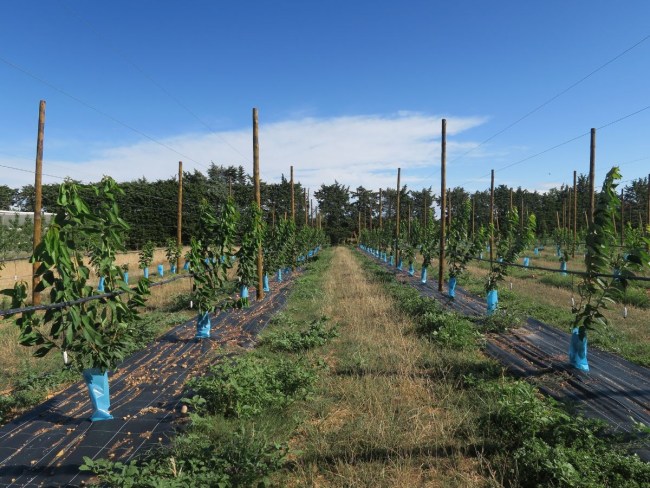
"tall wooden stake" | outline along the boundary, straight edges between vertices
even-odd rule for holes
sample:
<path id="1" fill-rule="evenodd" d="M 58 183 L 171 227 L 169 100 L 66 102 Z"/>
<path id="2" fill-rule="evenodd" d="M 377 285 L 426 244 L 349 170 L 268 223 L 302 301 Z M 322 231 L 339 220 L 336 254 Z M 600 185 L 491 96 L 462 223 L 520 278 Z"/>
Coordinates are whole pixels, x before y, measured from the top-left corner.
<path id="1" fill-rule="evenodd" d="M 33 243 L 33 252 L 41 242 L 42 217 L 41 213 L 42 207 L 42 170 L 45 112 L 46 103 L 45 100 L 41 100 L 39 106 L 39 113 L 36 156 L 35 167 L 35 190 Z M 39 283 L 36 273 L 41 263 L 39 262 L 33 262 L 32 297 L 32 304 L 37 305 L 41 304 L 40 293 L 36 292 L 36 288 Z"/>
<path id="2" fill-rule="evenodd" d="M 574 207 L 573 214 L 573 240 L 572 257 L 575 258 L 576 247 L 577 245 L 577 171 L 574 170 L 573 175 L 573 189 L 574 199 L 573 203 Z"/>
<path id="3" fill-rule="evenodd" d="M 261 210 L 260 170 L 259 169 L 259 151 L 258 128 L 258 109 L 253 107 L 253 169 L 254 183 L 255 199 L 257 207 Z M 263 281 L 263 252 L 261 243 L 259 244 L 257 258 L 257 270 L 258 280 L 256 292 L 257 301 L 264 298 Z"/>
<path id="4" fill-rule="evenodd" d="M 291 166 L 290 169 L 290 175 L 291 197 L 291 214 L 292 220 L 295 224 L 295 204 L 294 183 L 294 175 L 293 166 Z"/>
<path id="5" fill-rule="evenodd" d="M 441 224 L 439 262 L 438 285 L 438 291 L 443 292 L 444 269 L 445 259 L 445 248 L 446 228 L 445 224 L 446 214 L 446 123 L 446 119 L 442 119 L 441 134 L 441 216 L 440 220 Z"/>
<path id="6" fill-rule="evenodd" d="M 182 214 L 183 172 L 183 166 L 182 161 L 179 161 L 178 191 L 177 214 L 177 245 L 179 249 L 182 249 Z M 177 259 L 176 268 L 179 273 L 181 269 L 181 255 L 179 255 Z"/>
<path id="7" fill-rule="evenodd" d="M 493 269 L 494 251 L 494 171 L 492 168 L 491 173 L 491 182 L 490 205 L 490 266 L 491 270 Z"/>
<path id="8" fill-rule="evenodd" d="M 399 264 L 400 254 L 399 244 L 400 226 L 400 182 L 401 168 L 398 168 L 397 177 L 397 183 L 396 206 L 396 220 L 395 243 L 395 265 Z"/>
<path id="9" fill-rule="evenodd" d="M 568 235 L 570 236 L 571 234 L 572 222 L 572 215 L 573 207 L 572 202 L 573 196 L 571 187 L 570 189 L 569 187 L 568 192 L 567 219 L 567 224 L 566 226 L 568 230 Z"/>
<path id="10" fill-rule="evenodd" d="M 648 174 L 647 187 L 647 217 L 646 224 L 648 227 L 648 232 L 650 232 L 650 174 Z"/>
<path id="11" fill-rule="evenodd" d="M 383 216 L 382 218 L 383 208 L 383 203 L 382 190 L 380 187 L 379 194 L 379 229 L 382 229 L 382 222 Z"/>
<path id="12" fill-rule="evenodd" d="M 593 221 L 595 209 L 595 161 L 596 139 L 596 129 L 592 127 L 591 131 L 590 154 L 589 186 L 589 196 L 590 200 L 589 213 L 589 224 L 593 224 Z"/>
<path id="13" fill-rule="evenodd" d="M 228 181 L 229 197 L 232 198 L 232 178 L 230 175 Z"/>
<path id="14" fill-rule="evenodd" d="M 358 225 L 357 240 L 357 244 L 360 244 L 361 224 L 361 212 L 362 211 L 358 210 Z"/>
<path id="15" fill-rule="evenodd" d="M 304 224 L 306 228 L 308 225 L 308 202 L 307 191 L 305 188 L 303 191 L 304 200 L 305 212 L 305 216 L 304 214 L 305 219 Z"/>

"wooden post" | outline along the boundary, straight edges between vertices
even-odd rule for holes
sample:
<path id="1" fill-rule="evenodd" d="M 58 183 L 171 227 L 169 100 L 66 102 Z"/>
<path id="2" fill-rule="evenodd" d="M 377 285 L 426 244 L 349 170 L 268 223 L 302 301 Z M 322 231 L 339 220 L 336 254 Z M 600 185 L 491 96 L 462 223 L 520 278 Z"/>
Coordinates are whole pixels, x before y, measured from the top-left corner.
<path id="1" fill-rule="evenodd" d="M 491 173 L 491 184 L 490 207 L 490 266 L 491 270 L 493 269 L 494 249 L 494 171 L 492 168 Z"/>
<path id="2" fill-rule="evenodd" d="M 357 240 L 357 244 L 360 244 L 361 225 L 361 212 L 358 208 L 358 225 Z"/>
<path id="3" fill-rule="evenodd" d="M 379 194 L 379 227 L 380 231 L 383 227 L 382 226 L 382 222 L 383 216 L 382 218 L 383 209 L 383 205 L 382 190 L 380 187 Z"/>
<path id="4" fill-rule="evenodd" d="M 566 228 L 568 229 L 568 233 L 569 237 L 571 235 L 572 219 L 572 208 L 573 210 L 572 200 L 573 196 L 571 188 L 568 188 L 568 198 L 567 213 L 567 217 Z"/>
<path id="5" fill-rule="evenodd" d="M 573 214 L 573 240 L 572 257 L 575 258 L 576 247 L 577 245 L 577 171 L 574 170 L 573 175 L 573 189 L 574 199 L 573 203 L 574 207 Z"/>
<path id="6" fill-rule="evenodd" d="M 229 197 L 232 198 L 232 178 L 230 175 L 228 181 Z"/>
<path id="7" fill-rule="evenodd" d="M 560 222 L 559 211 L 556 211 L 556 216 L 557 228 L 559 231 L 560 227 Z"/>
<path id="8" fill-rule="evenodd" d="M 182 214 L 183 174 L 183 166 L 182 161 L 179 161 L 178 191 L 177 216 L 177 246 L 182 250 Z M 180 273 L 181 267 L 181 257 L 179 254 L 176 265 L 177 267 L 177 272 Z"/>
<path id="9" fill-rule="evenodd" d="M 258 119 L 258 109 L 253 107 L 253 169 L 254 183 L 255 199 L 257 207 L 261 210 L 261 197 L 260 182 L 259 159 Z M 258 301 L 264 298 L 263 281 L 263 252 L 261 244 L 258 248 L 257 263 L 257 270 L 258 280 L 256 292 L 256 297 Z"/>
<path id="10" fill-rule="evenodd" d="M 310 199 L 310 225 L 311 227 L 315 227 L 315 223 L 314 220 L 315 220 L 314 216 L 315 212 L 313 204 L 313 199 Z"/>
<path id="11" fill-rule="evenodd" d="M 441 134 L 441 216 L 440 246 L 439 259 L 438 288 L 439 293 L 443 291 L 444 270 L 445 258 L 445 246 L 446 228 L 445 224 L 446 214 L 446 153 L 446 119 L 442 119 Z"/>
<path id="12" fill-rule="evenodd" d="M 41 213 L 42 209 L 42 171 L 43 153 L 44 135 L 45 113 L 46 104 L 45 100 L 41 100 L 39 106 L 39 113 L 37 137 L 37 146 L 35 166 L 35 182 L 34 186 L 35 190 L 34 215 L 33 224 L 34 224 L 33 235 L 33 249 L 34 253 L 41 241 L 42 217 Z M 41 262 L 33 262 L 32 290 L 32 305 L 39 305 L 41 301 L 40 293 L 36 292 L 36 287 L 40 283 L 36 275 L 37 271 L 40 266 Z"/>
<path id="13" fill-rule="evenodd" d="M 591 131 L 590 154 L 589 186 L 589 196 L 590 200 L 589 211 L 589 224 L 593 224 L 594 215 L 595 209 L 595 161 L 596 139 L 596 129 L 592 127 Z"/>
<path id="14" fill-rule="evenodd" d="M 395 265 L 397 266 L 399 262 L 400 254 L 399 245 L 400 223 L 400 182 L 401 168 L 398 168 L 397 177 L 397 183 L 396 206 L 396 220 L 395 243 Z"/>
<path id="15" fill-rule="evenodd" d="M 291 166 L 290 169 L 290 175 L 291 197 L 291 212 L 292 220 L 295 224 L 295 205 L 294 184 L 294 177 L 293 166 Z"/>
<path id="16" fill-rule="evenodd" d="M 648 227 L 648 232 L 650 232 L 650 174 L 648 174 L 647 187 L 647 217 L 646 224 Z"/>
<path id="17" fill-rule="evenodd" d="M 305 220 L 304 224 L 306 228 L 308 225 L 308 202 L 307 191 L 305 188 L 303 191 L 304 200 L 305 212 L 304 218 L 305 216 Z"/>

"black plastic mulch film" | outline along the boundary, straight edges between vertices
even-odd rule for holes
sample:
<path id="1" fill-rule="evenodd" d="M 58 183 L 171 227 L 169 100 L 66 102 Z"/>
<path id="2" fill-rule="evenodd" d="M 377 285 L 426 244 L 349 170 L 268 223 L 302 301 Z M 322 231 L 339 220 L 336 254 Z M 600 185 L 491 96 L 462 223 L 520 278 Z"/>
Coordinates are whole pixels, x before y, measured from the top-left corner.
<path id="1" fill-rule="evenodd" d="M 491 333 L 487 335 L 486 353 L 499 361 L 515 376 L 532 380 L 541 391 L 559 401 L 574 405 L 586 417 L 604 420 L 616 432 L 637 436 L 635 421 L 650 426 L 650 369 L 633 363 L 611 353 L 590 346 L 589 353 L 590 373 L 583 373 L 571 367 L 568 362 L 569 334 L 535 319 L 528 317 L 525 324 L 520 328 L 502 333 Z M 410 277 L 405 269 L 401 271 L 380 260 L 373 260 L 401 279 L 406 278 L 409 285 L 419 290 L 421 295 L 433 298 L 448 308 L 469 316 L 483 316 L 486 312 L 486 303 L 457 286 L 455 300 L 450 299 L 446 294 L 438 292 L 438 282 L 431 279 L 424 285 L 417 276 Z M 650 462 L 650 438 L 646 438 L 635 451 L 644 460 Z"/>
<path id="2" fill-rule="evenodd" d="M 78 486 L 89 477 L 78 471 L 84 456 L 127 462 L 137 455 L 166 444 L 175 431 L 175 421 L 179 416 L 183 386 L 187 378 L 203 371 L 222 356 L 221 347 L 226 342 L 234 341 L 245 347 L 253 345 L 255 338 L 284 304 L 293 279 L 288 278 L 280 284 L 276 282 L 273 290 L 261 301 L 251 301 L 251 306 L 244 310 L 224 311 L 214 315 L 211 339 L 199 341 L 194 340 L 195 321 L 189 321 L 174 328 L 145 349 L 132 355 L 110 378 L 110 385 L 113 420 L 92 423 L 88 419 L 91 409 L 86 386 L 81 381 L 0 428 L 0 487 Z"/>

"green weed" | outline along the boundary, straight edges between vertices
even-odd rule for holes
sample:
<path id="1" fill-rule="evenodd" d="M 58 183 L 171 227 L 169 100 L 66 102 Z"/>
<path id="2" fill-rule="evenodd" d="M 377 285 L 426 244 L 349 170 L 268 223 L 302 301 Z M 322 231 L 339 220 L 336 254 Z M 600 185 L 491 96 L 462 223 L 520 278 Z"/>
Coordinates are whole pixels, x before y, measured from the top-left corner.
<path id="1" fill-rule="evenodd" d="M 263 357 L 252 353 L 230 360 L 226 360 L 212 368 L 207 376 L 191 380 L 186 387 L 196 395 L 205 400 L 201 409 L 204 413 L 219 414 L 229 417 L 246 418 L 257 415 L 269 408 L 283 408 L 297 400 L 307 399 L 317 378 L 317 370 L 303 360 L 285 359 L 281 357 Z M 197 400 L 193 399 L 195 406 Z"/>
<path id="2" fill-rule="evenodd" d="M 274 333 L 269 334 L 263 338 L 259 345 L 267 346 L 270 350 L 278 352 L 300 352 L 324 345 L 330 340 L 338 336 L 338 324 L 328 328 L 324 327 L 327 321 L 327 317 L 322 317 L 310 324 L 307 330 L 284 330 Z"/>

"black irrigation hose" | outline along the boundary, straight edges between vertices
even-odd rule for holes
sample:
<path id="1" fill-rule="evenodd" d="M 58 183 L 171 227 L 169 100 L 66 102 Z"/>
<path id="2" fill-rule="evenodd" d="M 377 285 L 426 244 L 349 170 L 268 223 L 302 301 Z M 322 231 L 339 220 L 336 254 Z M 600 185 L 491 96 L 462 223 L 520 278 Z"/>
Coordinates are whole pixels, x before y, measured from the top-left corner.
<path id="1" fill-rule="evenodd" d="M 512 266 L 525 269 L 546 271 L 556 273 L 562 273 L 583 276 L 588 276 L 589 273 L 580 271 L 562 270 L 551 268 L 535 266 L 526 266 L 514 263 L 499 262 L 496 260 L 492 261 L 498 264 L 504 264 L 508 266 Z M 631 276 L 624 278 L 629 281 L 637 281 L 650 282 L 650 277 Z M 595 273 L 591 276 L 610 278 L 621 278 L 621 276 L 610 274 Z M 486 262 L 490 262 L 491 260 L 477 257 L 474 257 L 470 259 Z"/>
<path id="2" fill-rule="evenodd" d="M 113 297 L 126 293 L 124 290 L 120 290 L 118 291 L 85 297 L 76 300 L 45 305 L 40 305 L 14 309 L 0 310 L 0 317 L 34 311 L 56 309 L 64 308 L 70 306 L 84 303 L 89 301 Z M 176 281 L 181 279 L 194 277 L 193 273 L 188 273 L 186 274 L 180 274 L 168 279 L 155 282 L 150 284 L 149 288 L 159 286 Z"/>

